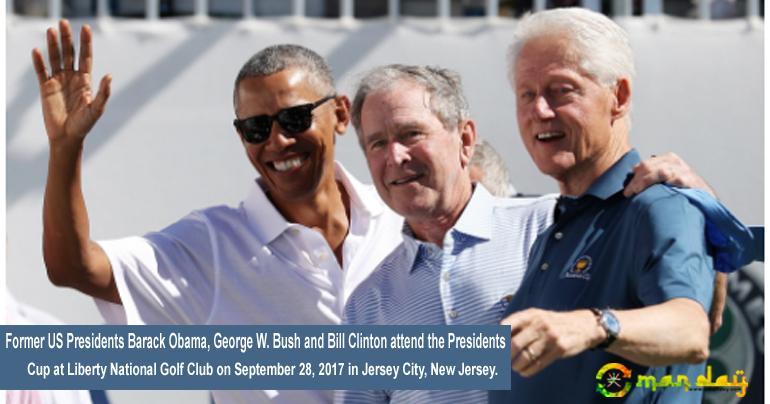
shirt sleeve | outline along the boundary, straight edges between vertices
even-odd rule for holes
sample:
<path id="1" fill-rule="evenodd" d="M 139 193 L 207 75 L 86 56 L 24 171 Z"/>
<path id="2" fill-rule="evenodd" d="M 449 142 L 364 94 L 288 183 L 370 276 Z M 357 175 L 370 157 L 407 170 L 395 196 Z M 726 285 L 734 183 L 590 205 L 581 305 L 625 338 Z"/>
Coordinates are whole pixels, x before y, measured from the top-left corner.
<path id="1" fill-rule="evenodd" d="M 657 304 L 676 298 L 687 298 L 699 302 L 707 313 L 710 306 L 713 291 L 714 273 L 711 269 L 712 261 L 707 253 L 703 230 L 704 226 L 704 216 L 681 195 L 669 194 L 648 203 L 643 203 L 639 212 L 636 229 L 637 241 L 634 251 L 635 267 L 641 269 L 637 276 L 636 286 L 638 297 L 645 306 Z"/>
<path id="2" fill-rule="evenodd" d="M 359 306 L 367 307 L 366 302 L 368 300 L 365 291 L 369 291 L 371 280 L 367 279 L 360 285 L 356 289 L 351 295 L 344 307 L 343 314 L 341 321 L 342 325 L 357 325 L 372 324 L 365 321 L 364 316 L 359 316 Z"/>
<path id="3" fill-rule="evenodd" d="M 704 215 L 706 220 L 705 233 L 709 246 L 709 250 L 714 259 L 714 269 L 723 272 L 731 272 L 750 263 L 754 258 L 754 237 L 749 228 L 742 223 L 723 205 L 709 194 L 699 189 L 692 189 L 672 188 L 683 196 Z"/>
<path id="4" fill-rule="evenodd" d="M 148 234 L 142 237 L 132 237 L 116 240 L 99 242 L 109 259 L 122 304 L 118 305 L 95 298 L 100 312 L 108 323 L 129 324 L 205 324 L 208 320 L 213 303 L 216 276 L 209 225 L 202 213 L 196 212 L 160 231 Z"/>

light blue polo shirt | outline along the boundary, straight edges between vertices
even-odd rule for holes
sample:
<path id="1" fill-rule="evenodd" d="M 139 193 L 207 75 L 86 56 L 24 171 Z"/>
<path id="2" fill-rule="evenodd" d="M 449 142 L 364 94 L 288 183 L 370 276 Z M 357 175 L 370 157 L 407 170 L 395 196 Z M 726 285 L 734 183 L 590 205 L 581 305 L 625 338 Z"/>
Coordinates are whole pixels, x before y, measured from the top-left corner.
<path id="1" fill-rule="evenodd" d="M 532 307 L 560 311 L 595 307 L 599 308 L 630 309 L 654 305 L 675 298 L 687 298 L 699 302 L 707 313 L 712 298 L 714 270 L 704 237 L 704 216 L 681 194 L 667 186 L 656 185 L 631 198 L 625 198 L 622 193 L 625 182 L 634 165 L 640 161 L 638 152 L 631 150 L 597 180 L 583 196 L 577 198 L 561 197 L 557 205 L 555 223 L 537 238 L 530 255 L 527 272 L 518 292 L 507 309 L 506 314 Z M 632 381 L 635 386 L 637 375 L 688 375 L 693 384 L 698 374 L 703 374 L 705 364 L 647 368 L 601 350 L 584 352 L 574 357 L 557 361 L 533 377 L 524 378 L 513 372 L 510 391 L 490 391 L 490 403 L 581 403 L 604 402 L 608 399 L 596 392 L 596 373 L 607 363 L 616 362 L 623 364 L 632 371 Z M 612 402 L 653 402 L 700 403 L 703 393 L 674 388 L 655 390 L 633 387 L 623 399 L 614 398 Z"/>
<path id="2" fill-rule="evenodd" d="M 408 227 L 405 227 L 403 243 L 388 256 L 371 276 L 358 287 L 347 302 L 344 320 L 345 324 L 407 325 L 412 324 L 447 325 L 498 324 L 525 273 L 527 252 L 539 233 L 546 229 L 551 222 L 555 197 L 549 196 L 534 200 L 518 201 L 493 197 L 480 185 L 476 185 L 472 196 L 455 225 L 449 230 L 440 246 L 415 239 Z M 350 403 L 476 403 L 486 401 L 487 392 L 476 390 L 377 390 L 373 391 L 342 391 L 337 394 L 337 402 Z"/>

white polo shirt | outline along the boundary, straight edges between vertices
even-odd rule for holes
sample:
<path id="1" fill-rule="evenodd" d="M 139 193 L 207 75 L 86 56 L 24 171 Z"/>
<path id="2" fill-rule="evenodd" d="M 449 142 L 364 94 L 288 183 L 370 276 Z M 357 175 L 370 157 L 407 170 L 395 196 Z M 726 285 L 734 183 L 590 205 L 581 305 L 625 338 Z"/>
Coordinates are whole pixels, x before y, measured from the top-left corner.
<path id="1" fill-rule="evenodd" d="M 343 246 L 343 267 L 339 265 L 332 250 L 320 233 L 300 224 L 287 222 L 269 200 L 261 186 L 255 185 L 246 199 L 237 207 L 218 206 L 196 211 L 162 230 L 137 237 L 98 242 L 109 258 L 122 302 L 120 306 L 96 298 L 100 311 L 107 322 L 124 324 L 339 324 L 346 300 L 355 289 L 400 242 L 403 219 L 391 211 L 379 198 L 373 186 L 361 184 L 337 162 L 334 175 L 344 186 L 350 197 L 351 224 Z M 216 402 L 320 403 L 332 401 L 333 391 L 214 391 Z"/>

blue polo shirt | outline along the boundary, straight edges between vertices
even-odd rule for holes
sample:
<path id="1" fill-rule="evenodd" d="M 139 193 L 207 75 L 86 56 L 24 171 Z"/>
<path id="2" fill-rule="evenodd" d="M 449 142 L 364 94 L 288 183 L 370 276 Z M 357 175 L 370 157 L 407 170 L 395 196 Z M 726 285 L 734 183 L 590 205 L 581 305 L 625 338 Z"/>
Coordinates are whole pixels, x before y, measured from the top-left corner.
<path id="1" fill-rule="evenodd" d="M 634 165 L 640 161 L 638 152 L 631 150 L 595 181 L 585 194 L 577 198 L 561 197 L 556 208 L 554 224 L 538 237 L 530 253 L 527 272 L 518 292 L 509 305 L 506 314 L 533 307 L 558 311 L 566 311 L 584 308 L 634 309 L 661 303 L 674 298 L 687 298 L 699 302 L 707 313 L 711 301 L 714 273 L 704 237 L 704 216 L 684 196 L 666 186 L 656 185 L 631 198 L 624 198 L 622 189 Z M 602 350 L 588 350 L 574 357 L 557 361 L 533 377 L 524 378 L 512 371 L 511 390 L 490 392 L 490 403 L 587 403 L 607 401 L 701 403 L 702 392 L 692 391 L 684 392 L 682 388 L 657 388 L 655 392 L 650 389 L 635 387 L 638 375 L 674 376 L 687 375 L 693 387 L 698 374 L 704 374 L 705 363 L 697 365 L 680 365 L 657 368 L 641 366 Z M 604 365 L 611 362 L 619 363 L 630 369 L 632 387 L 625 397 L 608 399 L 596 392 L 597 374 Z"/>

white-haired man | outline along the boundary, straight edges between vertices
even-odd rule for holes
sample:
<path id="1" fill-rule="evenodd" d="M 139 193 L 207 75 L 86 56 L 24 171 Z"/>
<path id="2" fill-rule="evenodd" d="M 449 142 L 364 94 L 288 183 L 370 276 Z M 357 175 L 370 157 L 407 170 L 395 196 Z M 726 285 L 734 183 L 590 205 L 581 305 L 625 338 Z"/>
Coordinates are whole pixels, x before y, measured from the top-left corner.
<path id="1" fill-rule="evenodd" d="M 511 197 L 516 196 L 517 192 L 510 180 L 510 175 L 503 159 L 491 144 L 485 140 L 478 140 L 475 146 L 473 154 L 470 161 L 470 174 L 472 182 L 478 182 L 482 184 L 489 190 L 492 195 L 500 197 Z"/>
<path id="2" fill-rule="evenodd" d="M 607 397 L 624 397 L 630 402 L 700 402 L 702 392 L 679 387 L 664 388 L 634 387 L 638 376 L 688 376 L 693 386 L 709 353 L 709 321 L 707 313 L 712 299 L 713 277 L 712 265 L 703 236 L 704 216 L 681 195 L 664 185 L 655 185 L 628 199 L 623 194 L 624 183 L 640 159 L 629 143 L 633 58 L 626 33 L 606 16 L 583 9 L 556 9 L 529 15 L 519 23 L 510 53 L 513 90 L 516 96 L 518 123 L 523 142 L 539 170 L 557 180 L 561 191 L 554 224 L 539 236 L 531 251 L 527 273 L 509 307 L 503 324 L 511 325 L 512 390 L 490 392 L 491 403 L 522 403 L 601 402 Z"/>
<path id="3" fill-rule="evenodd" d="M 353 324 L 446 324 L 451 325 L 496 324 L 522 280 L 530 247 L 534 240 L 553 220 L 554 196 L 531 200 L 492 197 L 482 184 L 472 184 L 469 167 L 476 137 L 475 123 L 470 116 L 458 74 L 442 68 L 422 66 L 390 65 L 373 69 L 361 80 L 352 105 L 352 118 L 377 191 L 388 206 L 405 218 L 403 242 L 351 296 L 345 309 L 345 322 Z M 339 394 L 341 401 L 354 403 L 399 402 L 478 402 L 486 400 L 486 391 L 379 390 L 375 391 L 346 391 Z"/>

